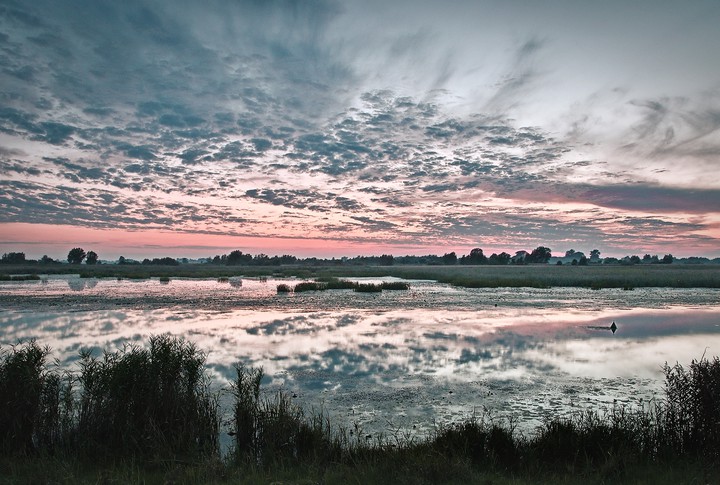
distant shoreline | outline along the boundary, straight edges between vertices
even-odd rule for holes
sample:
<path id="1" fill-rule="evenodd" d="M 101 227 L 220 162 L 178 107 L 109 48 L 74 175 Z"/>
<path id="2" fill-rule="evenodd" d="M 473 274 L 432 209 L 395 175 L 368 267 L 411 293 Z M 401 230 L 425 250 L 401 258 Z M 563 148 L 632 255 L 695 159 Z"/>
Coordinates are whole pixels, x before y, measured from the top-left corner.
<path id="1" fill-rule="evenodd" d="M 156 277 L 185 278 L 256 277 L 262 276 L 293 277 L 304 279 L 340 277 L 378 277 L 387 276 L 409 279 L 431 280 L 467 288 L 492 288 L 505 287 L 522 288 L 573 287 L 598 289 L 609 288 L 621 288 L 625 289 L 662 287 L 677 288 L 720 288 L 720 265 L 646 265 L 618 266 L 592 265 L 588 266 L 522 265 L 459 265 L 447 266 L 413 265 L 364 266 L 358 265 L 318 266 L 299 265 L 261 266 L 190 265 L 165 266 L 147 265 L 118 265 L 55 264 L 51 265 L 0 265 L 0 279 L 16 275 L 78 274 L 84 278 L 113 278 L 144 279 Z"/>

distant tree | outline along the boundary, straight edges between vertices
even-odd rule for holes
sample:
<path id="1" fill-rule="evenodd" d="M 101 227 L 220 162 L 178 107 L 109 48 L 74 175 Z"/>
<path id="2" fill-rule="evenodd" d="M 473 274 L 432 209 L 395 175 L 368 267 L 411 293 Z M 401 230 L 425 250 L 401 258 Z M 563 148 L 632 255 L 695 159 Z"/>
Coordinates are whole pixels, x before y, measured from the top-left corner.
<path id="1" fill-rule="evenodd" d="M 641 262 L 640 257 L 636 255 L 634 255 L 629 258 L 630 264 L 640 264 Z"/>
<path id="2" fill-rule="evenodd" d="M 531 263 L 547 263 L 552 256 L 551 249 L 546 247 L 540 246 L 533 250 L 530 255 L 526 257 L 526 262 Z"/>
<path id="3" fill-rule="evenodd" d="M 593 249 L 590 253 L 590 262 L 599 262 L 600 260 L 600 256 L 601 252 L 597 249 Z"/>
<path id="4" fill-rule="evenodd" d="M 571 250 L 566 251 L 565 256 L 566 257 L 571 257 L 577 252 L 573 249 L 569 249 Z"/>
<path id="5" fill-rule="evenodd" d="M 662 263 L 660 264 L 672 264 L 674 260 L 673 256 L 670 254 L 666 254 L 662 259 L 660 262 Z"/>
<path id="6" fill-rule="evenodd" d="M 45 254 L 44 254 L 40 260 L 40 264 L 51 264 L 57 262 Z"/>
<path id="7" fill-rule="evenodd" d="M 457 264 L 458 259 L 456 254 L 455 252 L 451 252 L 443 255 L 442 258 L 443 264 L 448 265 L 453 265 Z"/>
<path id="8" fill-rule="evenodd" d="M 250 254 L 245 254 L 239 250 L 233 250 L 223 261 L 223 258 L 220 258 L 220 263 L 233 266 L 234 265 L 244 265 L 251 264 L 253 260 L 253 256 Z"/>
<path id="9" fill-rule="evenodd" d="M 86 256 L 86 261 L 85 261 L 87 265 L 93 265 L 97 264 L 98 258 L 98 254 L 93 251 L 89 251 Z"/>
<path id="10" fill-rule="evenodd" d="M 488 264 L 493 265 L 508 265 L 511 259 L 511 255 L 505 252 L 501 252 L 500 254 L 493 253 L 488 259 Z"/>
<path id="11" fill-rule="evenodd" d="M 69 263 L 74 264 L 80 264 L 84 260 L 86 256 L 86 252 L 81 248 L 74 248 L 69 251 L 67 259 Z"/>
<path id="12" fill-rule="evenodd" d="M 120 256 L 118 260 L 118 264 L 121 265 L 122 265 L 126 264 L 126 258 L 124 256 Z"/>
<path id="13" fill-rule="evenodd" d="M 618 258 L 612 257 L 607 257 L 602 259 L 603 264 L 620 264 L 621 262 Z"/>
<path id="14" fill-rule="evenodd" d="M 482 248 L 475 248 L 470 251 L 469 255 L 460 257 L 460 264 L 467 265 L 478 265 L 487 264 L 488 258 L 484 254 Z"/>
<path id="15" fill-rule="evenodd" d="M 393 265 L 394 263 L 394 257 L 388 254 L 384 254 L 379 257 L 379 264 L 385 266 Z"/>
<path id="16" fill-rule="evenodd" d="M 578 265 L 583 266 L 587 266 L 588 264 L 588 259 L 587 257 L 583 255 L 579 260 L 578 263 Z"/>
<path id="17" fill-rule="evenodd" d="M 24 252 L 11 252 L 9 253 L 4 253 L 0 261 L 5 264 L 23 264 L 26 260 Z"/>

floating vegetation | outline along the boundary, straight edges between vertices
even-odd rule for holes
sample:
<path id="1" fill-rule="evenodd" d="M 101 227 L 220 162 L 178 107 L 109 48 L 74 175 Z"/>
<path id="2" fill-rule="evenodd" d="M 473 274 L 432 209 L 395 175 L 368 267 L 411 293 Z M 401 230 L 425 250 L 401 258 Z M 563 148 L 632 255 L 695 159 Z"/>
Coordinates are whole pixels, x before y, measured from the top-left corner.
<path id="1" fill-rule="evenodd" d="M 334 278 L 330 278 L 325 282 L 327 290 L 337 290 L 354 289 L 356 283 L 346 280 Z"/>
<path id="2" fill-rule="evenodd" d="M 409 290 L 410 288 L 409 283 L 401 281 L 395 281 L 391 282 L 382 282 L 381 286 L 383 290 Z"/>
<path id="3" fill-rule="evenodd" d="M 8 275 L 0 274 L 0 281 L 32 281 L 41 280 L 40 276 L 36 274 L 20 275 Z"/>
<path id="4" fill-rule="evenodd" d="M 278 294 L 279 293 L 288 293 L 292 292 L 292 287 L 286 284 L 278 284 L 276 288 Z"/>
<path id="5" fill-rule="evenodd" d="M 382 284 L 366 283 L 358 283 L 353 288 L 355 292 L 368 293 L 375 293 L 382 292 L 383 288 Z"/>
<path id="6" fill-rule="evenodd" d="M 297 293 L 309 291 L 323 291 L 327 289 L 327 284 L 320 282 L 302 282 L 295 285 L 294 290 Z"/>

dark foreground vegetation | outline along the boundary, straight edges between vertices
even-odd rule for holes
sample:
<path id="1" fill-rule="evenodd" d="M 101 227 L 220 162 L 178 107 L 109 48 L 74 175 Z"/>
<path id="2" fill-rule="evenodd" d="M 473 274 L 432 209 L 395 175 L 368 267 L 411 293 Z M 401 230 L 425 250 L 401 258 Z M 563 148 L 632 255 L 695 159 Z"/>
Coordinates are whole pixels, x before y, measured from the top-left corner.
<path id="1" fill-rule="evenodd" d="M 184 340 L 166 335 L 151 337 L 146 347 L 131 345 L 98 358 L 81 351 L 78 372 L 62 371 L 47 363 L 49 351 L 32 341 L 1 350 L 0 368 L 0 483 L 271 483 L 571 483 L 717 483 L 720 473 L 720 361 L 716 358 L 693 361 L 689 367 L 665 365 L 665 398 L 639 410 L 619 407 L 604 411 L 581 413 L 570 419 L 553 418 L 527 437 L 508 424 L 481 417 L 437 429 L 432 436 L 420 439 L 397 433 L 383 437 L 366 435 L 358 428 L 336 429 L 323 413 L 307 413 L 282 392 L 270 397 L 261 392 L 262 371 L 239 365 L 232 389 L 231 434 L 234 444 L 229 452 L 221 453 L 218 438 L 221 427 L 219 391 L 212 391 L 203 353 Z"/>

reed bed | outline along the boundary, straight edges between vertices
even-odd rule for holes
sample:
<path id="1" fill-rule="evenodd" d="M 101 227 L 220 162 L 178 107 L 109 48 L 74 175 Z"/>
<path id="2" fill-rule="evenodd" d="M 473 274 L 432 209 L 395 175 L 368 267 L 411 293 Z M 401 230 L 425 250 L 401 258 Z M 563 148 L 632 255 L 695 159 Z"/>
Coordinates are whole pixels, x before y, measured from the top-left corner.
<path id="1" fill-rule="evenodd" d="M 243 483 L 268 482 L 282 478 L 297 483 L 483 483 L 490 480 L 496 483 L 607 483 L 643 481 L 657 483 L 689 482 L 710 483 L 720 478 L 720 362 L 717 357 L 694 361 L 687 367 L 665 365 L 665 393 L 662 399 L 640 408 L 613 407 L 603 411 L 585 411 L 568 418 L 552 418 L 530 435 L 518 434 L 510 421 L 495 421 L 490 414 L 436 429 L 430 437 L 414 438 L 399 432 L 385 436 L 367 436 L 357 426 L 351 429 L 333 426 L 323 411 L 307 413 L 286 393 L 267 394 L 262 390 L 263 370 L 238 365 L 232 389 L 232 452 L 222 457 L 218 445 L 220 421 L 217 394 L 210 391 L 203 353 L 182 339 L 165 335 L 151 337 L 147 346 L 128 346 L 98 358 L 82 352 L 79 374 L 64 373 L 46 362 L 50 351 L 32 341 L 0 350 L 0 474 L 6 482 L 81 482 L 94 483 L 112 469 L 120 481 L 155 483 Z"/>
<path id="2" fill-rule="evenodd" d="M 7 280 L 12 275 L 28 274 L 37 276 L 39 274 L 78 273 L 83 277 L 120 277 L 132 279 L 148 279 L 162 276 L 188 278 L 213 278 L 239 276 L 251 277 L 260 276 L 293 277 L 323 281 L 341 278 L 368 277 L 383 277 L 388 276 L 406 279 L 432 280 L 464 287 L 533 287 L 537 288 L 558 287 L 580 287 L 597 289 L 614 288 L 670 287 L 681 288 L 720 288 L 720 265 L 684 265 L 680 264 L 658 265 L 641 265 L 630 266 L 612 265 L 573 266 L 537 265 L 424 266 L 420 265 L 370 266 L 341 265 L 337 266 L 305 266 L 301 265 L 236 267 L 228 266 L 202 265 L 159 266 L 151 265 L 46 265 L 8 265 L 0 268 L 0 280 Z"/>

